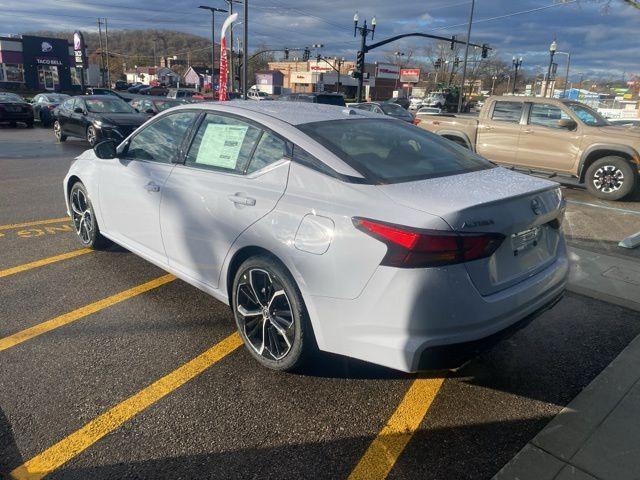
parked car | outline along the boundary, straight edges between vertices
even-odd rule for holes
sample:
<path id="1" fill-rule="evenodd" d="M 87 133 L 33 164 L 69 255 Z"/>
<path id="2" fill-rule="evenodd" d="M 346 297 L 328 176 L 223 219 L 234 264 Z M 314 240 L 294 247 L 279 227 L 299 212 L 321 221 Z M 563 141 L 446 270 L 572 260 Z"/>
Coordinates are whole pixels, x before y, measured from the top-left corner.
<path id="1" fill-rule="evenodd" d="M 69 137 L 85 138 L 92 146 L 105 139 L 111 139 L 120 142 L 150 117 L 138 112 L 122 99 L 106 96 L 84 96 L 72 97 L 62 103 L 56 110 L 56 119 L 53 127 L 55 136 L 59 142 L 64 142 Z"/>
<path id="2" fill-rule="evenodd" d="M 452 115 L 432 117 L 422 117 L 419 126 L 441 135 L 483 155 L 490 160 L 524 172 L 556 179 L 564 183 L 585 186 L 590 193 L 599 198 L 610 200 L 620 200 L 638 188 L 640 157 L 640 132 L 634 129 L 623 129 L 613 126 L 598 113 L 586 105 L 575 101 L 546 98 L 507 96 L 487 99 L 478 117 L 467 115 Z"/>
<path id="3" fill-rule="evenodd" d="M 127 92 L 130 93 L 138 93 L 140 89 L 147 86 L 147 85 L 144 84 L 139 82 L 134 82 L 134 83 L 130 85 L 127 89 Z"/>
<path id="4" fill-rule="evenodd" d="M 266 93 L 255 89 L 249 89 L 247 92 L 247 99 L 252 100 L 256 100 L 260 101 L 267 100 L 273 100 L 273 97 Z"/>
<path id="5" fill-rule="evenodd" d="M 416 97 L 412 96 L 409 100 L 409 107 L 408 109 L 413 111 L 418 110 L 423 106 L 424 97 Z"/>
<path id="6" fill-rule="evenodd" d="M 171 99 L 162 97 L 158 98 L 141 98 L 133 99 L 129 104 L 139 112 L 151 115 L 155 115 L 169 108 L 185 104 L 185 102 L 181 100 Z"/>
<path id="7" fill-rule="evenodd" d="M 415 116 L 401 106 L 395 103 L 387 102 L 367 102 L 365 103 L 357 104 L 353 105 L 353 108 L 364 110 L 379 114 L 387 115 L 391 117 L 411 123 L 415 123 Z"/>
<path id="8" fill-rule="evenodd" d="M 145 86 L 139 89 L 137 93 L 143 95 L 147 95 L 166 96 L 169 90 L 165 87 L 161 85 L 148 85 L 150 86 Z"/>
<path id="9" fill-rule="evenodd" d="M 568 260 L 561 225 L 565 205 L 557 183 L 519 174 L 495 165 L 441 137 L 390 118 L 363 111 L 325 105 L 299 105 L 283 102 L 211 102 L 181 106 L 159 114 L 117 146 L 113 141 L 102 142 L 77 158 L 64 179 L 67 207 L 80 241 L 87 247 L 104 248 L 112 241 L 147 259 L 232 307 L 239 333 L 251 355 L 264 366 L 282 371 L 300 368 L 315 348 L 407 371 L 424 369 L 439 346 L 479 341 L 506 329 L 514 330 L 554 304 L 564 292 L 568 271 Z"/>
<path id="10" fill-rule="evenodd" d="M 91 87 L 87 87 L 85 90 L 85 95 L 102 95 L 113 96 L 121 99 L 126 101 L 127 100 L 118 93 L 111 89 L 107 88 Z"/>
<path id="11" fill-rule="evenodd" d="M 442 92 L 431 92 L 427 97 L 423 99 L 422 106 L 426 106 L 439 108 L 443 111 L 447 103 L 447 95 Z"/>
<path id="12" fill-rule="evenodd" d="M 386 103 L 393 103 L 398 105 L 402 107 L 403 109 L 408 110 L 410 106 L 410 101 L 408 98 L 404 97 L 396 97 L 398 98 L 394 98 L 388 99 Z"/>
<path id="13" fill-rule="evenodd" d="M 32 103 L 34 114 L 34 118 L 40 121 L 43 126 L 47 127 L 52 125 L 54 120 L 53 113 L 54 109 L 61 103 L 70 97 L 69 95 L 57 93 L 46 93 L 42 94 L 38 94 L 34 96 L 31 103 Z"/>
<path id="14" fill-rule="evenodd" d="M 167 98 L 175 99 L 186 98 L 192 98 L 195 94 L 199 94 L 196 90 L 188 89 L 183 89 L 173 88 L 168 90 L 168 93 L 166 94 Z"/>
<path id="15" fill-rule="evenodd" d="M 23 123 L 29 128 L 33 127 L 34 121 L 34 115 L 32 105 L 19 95 L 9 92 L 0 92 L 0 124 L 8 124 L 14 128 L 18 122 Z"/>
<path id="16" fill-rule="evenodd" d="M 114 88 L 115 90 L 124 91 L 128 89 L 131 85 L 125 81 L 123 80 L 117 80 L 114 84 Z"/>
<path id="17" fill-rule="evenodd" d="M 293 93 L 279 96 L 278 100 L 283 101 L 313 103 L 341 106 L 345 106 L 344 96 L 342 94 L 323 92 L 315 92 L 313 93 Z"/>
<path id="18" fill-rule="evenodd" d="M 434 107 L 422 107 L 417 110 L 416 115 L 418 118 L 424 115 L 439 115 L 443 112 L 440 108 Z"/>

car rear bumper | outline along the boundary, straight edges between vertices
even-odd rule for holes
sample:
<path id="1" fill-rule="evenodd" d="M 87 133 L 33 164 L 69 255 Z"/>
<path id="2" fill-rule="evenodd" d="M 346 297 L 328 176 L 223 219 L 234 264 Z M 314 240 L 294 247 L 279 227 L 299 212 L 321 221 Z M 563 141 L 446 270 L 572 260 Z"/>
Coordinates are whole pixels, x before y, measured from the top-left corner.
<path id="1" fill-rule="evenodd" d="M 566 251 L 563 245 L 555 262 L 535 275 L 509 288 L 491 295 L 482 296 L 473 285 L 463 265 L 455 265 L 444 268 L 416 269 L 398 269 L 387 267 L 379 267 L 360 296 L 351 300 L 322 297 L 311 297 L 312 306 L 310 310 L 319 321 L 314 323 L 322 328 L 320 349 L 350 356 L 403 371 L 412 372 L 426 367 L 430 349 L 481 340 L 507 329 L 553 304 L 565 291 L 569 267 Z"/>

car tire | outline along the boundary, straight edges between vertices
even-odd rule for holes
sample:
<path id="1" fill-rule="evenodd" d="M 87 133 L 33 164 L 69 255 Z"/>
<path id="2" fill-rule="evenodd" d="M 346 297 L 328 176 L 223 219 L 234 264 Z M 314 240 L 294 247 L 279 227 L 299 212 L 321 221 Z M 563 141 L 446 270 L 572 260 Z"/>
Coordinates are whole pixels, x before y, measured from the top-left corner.
<path id="1" fill-rule="evenodd" d="M 32 120 L 25 122 L 27 128 L 33 128 L 34 126 L 34 121 Z"/>
<path id="2" fill-rule="evenodd" d="M 95 217 L 94 210 L 85 187 L 81 182 L 76 182 L 71 188 L 69 196 L 69 202 L 73 225 L 80 241 L 86 247 L 97 249 L 105 249 L 113 243 L 101 234 L 97 221 Z"/>
<path id="3" fill-rule="evenodd" d="M 634 189 L 638 182 L 638 175 L 634 170 L 628 161 L 621 157 L 615 156 L 608 156 L 599 159 L 590 165 L 586 172 L 585 181 L 587 189 L 591 194 L 599 198 L 613 201 L 622 199 L 631 193 Z"/>
<path id="4" fill-rule="evenodd" d="M 62 133 L 62 128 L 58 120 L 56 120 L 53 126 L 54 134 L 58 142 L 64 142 L 67 140 L 67 136 Z"/>
<path id="5" fill-rule="evenodd" d="M 245 260 L 238 269 L 234 278 L 231 303 L 239 333 L 251 355 L 262 365 L 270 369 L 280 371 L 295 371 L 301 369 L 317 349 L 313 332 L 301 294 L 292 276 L 280 261 L 270 255 L 258 255 Z"/>
<path id="6" fill-rule="evenodd" d="M 91 147 L 95 146 L 98 141 L 98 135 L 96 130 L 94 126 L 93 125 L 89 125 L 86 130 L 86 139 L 88 143 L 89 143 Z"/>

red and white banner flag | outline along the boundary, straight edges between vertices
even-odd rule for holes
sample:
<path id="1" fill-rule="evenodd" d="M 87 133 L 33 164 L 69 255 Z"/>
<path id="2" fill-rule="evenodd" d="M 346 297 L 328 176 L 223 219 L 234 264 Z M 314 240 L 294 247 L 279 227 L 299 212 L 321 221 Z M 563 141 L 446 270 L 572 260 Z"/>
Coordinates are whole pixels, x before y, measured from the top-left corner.
<path id="1" fill-rule="evenodd" d="M 219 101 L 224 101 L 228 100 L 227 89 L 228 63 L 226 44 L 226 31 L 231 23 L 237 19 L 238 15 L 239 14 L 235 13 L 225 19 L 221 31 L 221 39 L 220 44 L 221 50 L 220 55 L 219 84 L 218 97 Z"/>

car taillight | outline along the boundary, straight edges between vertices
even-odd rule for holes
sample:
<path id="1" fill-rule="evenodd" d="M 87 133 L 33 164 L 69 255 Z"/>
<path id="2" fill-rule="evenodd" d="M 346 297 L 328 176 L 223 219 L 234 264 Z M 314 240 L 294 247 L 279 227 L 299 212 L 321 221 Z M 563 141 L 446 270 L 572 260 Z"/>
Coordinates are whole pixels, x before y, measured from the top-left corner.
<path id="1" fill-rule="evenodd" d="M 471 233 L 461 232 L 417 229 L 359 217 L 354 217 L 353 222 L 356 228 L 381 241 L 387 245 L 387 252 L 380 265 L 404 268 L 433 267 L 460 263 L 485 258 L 490 256 L 499 248 L 505 237 L 498 233 Z"/>

